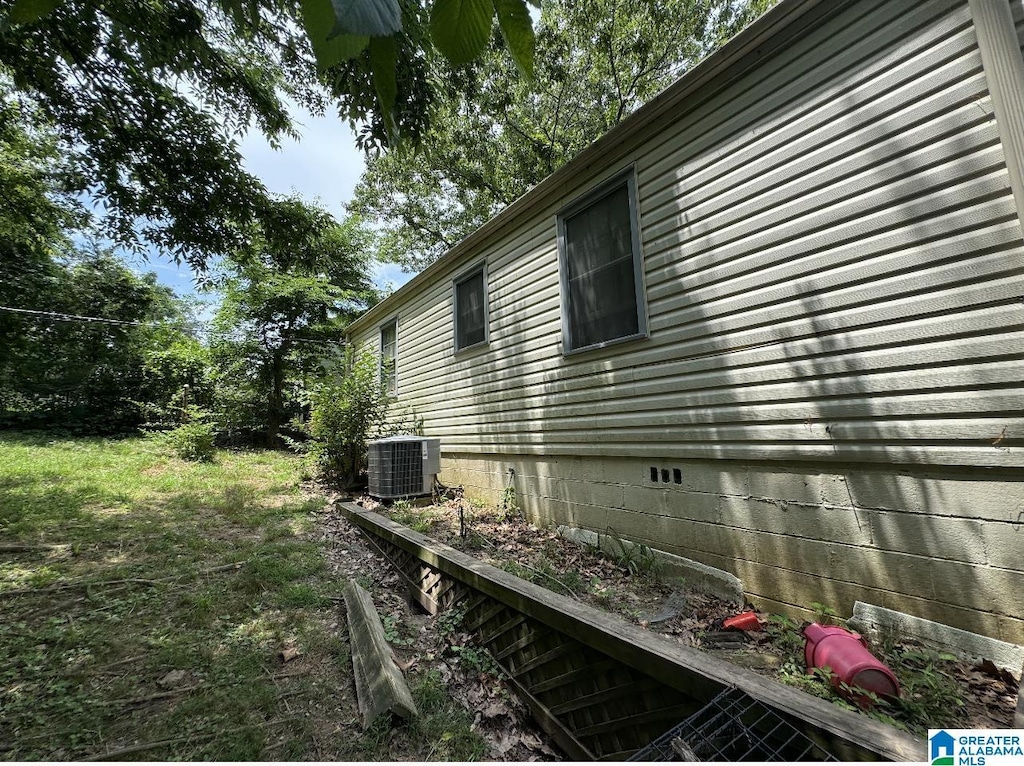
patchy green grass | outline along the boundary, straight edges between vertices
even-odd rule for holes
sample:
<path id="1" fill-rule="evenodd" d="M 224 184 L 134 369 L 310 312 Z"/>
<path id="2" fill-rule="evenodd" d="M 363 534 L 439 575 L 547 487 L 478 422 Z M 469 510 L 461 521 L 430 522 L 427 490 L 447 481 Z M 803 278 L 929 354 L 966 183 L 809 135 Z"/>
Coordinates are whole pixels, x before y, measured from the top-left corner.
<path id="1" fill-rule="evenodd" d="M 342 585 L 329 575 L 321 549 L 307 534 L 323 501 L 301 491 L 299 460 L 281 452 L 218 452 L 213 463 L 191 463 L 171 457 L 149 440 L 56 439 L 42 435 L 0 434 L 0 657 L 0 758 L 16 760 L 72 760 L 113 753 L 118 760 L 336 760 L 341 742 L 364 738 L 357 724 L 348 650 L 336 603 Z M 277 655 L 287 646 L 301 653 L 285 666 Z"/>
<path id="2" fill-rule="evenodd" d="M 437 671 L 429 670 L 410 677 L 410 688 L 420 716 L 407 721 L 403 721 L 394 726 L 382 718 L 377 720 L 362 736 L 348 744 L 340 760 L 357 761 L 386 760 L 402 760 L 425 762 L 450 761 L 463 762 L 480 761 L 488 755 L 487 743 L 477 730 L 473 729 L 473 716 L 452 700 Z"/>
<path id="3" fill-rule="evenodd" d="M 385 720 L 363 733 L 359 724 L 343 610 L 339 610 L 342 582 L 330 575 L 321 547 L 310 534 L 324 498 L 307 495 L 299 485 L 300 459 L 272 451 L 217 452 L 210 463 L 180 461 L 153 440 L 58 439 L 48 435 L 0 434 L 0 658 L 0 760 L 75 760 L 104 754 L 119 760 L 471 760 L 485 755 L 485 742 L 469 728 L 473 718 L 456 704 L 433 673 L 417 678 L 413 689 L 424 716 L 394 728 Z M 285 665 L 279 655 L 287 649 L 299 654 Z"/>

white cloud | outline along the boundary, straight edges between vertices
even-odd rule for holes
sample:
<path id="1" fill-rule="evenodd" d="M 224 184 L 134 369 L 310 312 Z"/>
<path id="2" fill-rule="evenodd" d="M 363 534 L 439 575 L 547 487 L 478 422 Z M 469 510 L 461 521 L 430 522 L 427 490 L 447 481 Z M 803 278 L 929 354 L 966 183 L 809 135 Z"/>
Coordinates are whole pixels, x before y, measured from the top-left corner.
<path id="1" fill-rule="evenodd" d="M 415 274 L 411 272 L 404 271 L 401 267 L 396 264 L 388 263 L 382 263 L 374 261 L 371 265 L 371 280 L 376 287 L 389 292 L 399 288 L 411 279 Z"/>

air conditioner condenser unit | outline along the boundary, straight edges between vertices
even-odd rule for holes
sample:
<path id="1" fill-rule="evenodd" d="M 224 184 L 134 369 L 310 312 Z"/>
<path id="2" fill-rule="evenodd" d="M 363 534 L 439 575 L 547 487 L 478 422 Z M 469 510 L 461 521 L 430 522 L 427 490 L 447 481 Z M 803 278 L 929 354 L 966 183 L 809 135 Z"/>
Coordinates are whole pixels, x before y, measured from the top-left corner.
<path id="1" fill-rule="evenodd" d="M 440 471 L 440 439 L 414 436 L 394 436 L 370 442 L 368 458 L 369 495 L 381 499 L 394 499 L 432 494 L 434 478 Z"/>

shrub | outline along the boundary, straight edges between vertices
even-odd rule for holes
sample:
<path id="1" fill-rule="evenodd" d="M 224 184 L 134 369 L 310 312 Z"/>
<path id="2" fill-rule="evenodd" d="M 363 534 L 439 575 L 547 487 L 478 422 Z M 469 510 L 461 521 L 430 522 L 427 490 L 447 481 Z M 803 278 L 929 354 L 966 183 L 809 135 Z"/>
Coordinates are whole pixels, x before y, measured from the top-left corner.
<path id="1" fill-rule="evenodd" d="M 189 408 L 186 422 L 174 429 L 166 433 L 165 437 L 168 444 L 177 456 L 186 460 L 200 462 L 212 462 L 214 455 L 214 445 L 217 434 L 215 426 L 209 422 L 207 413 L 196 408 Z"/>
<path id="2" fill-rule="evenodd" d="M 366 441 L 378 436 L 384 431 L 391 398 L 380 373 L 376 356 L 368 351 L 357 356 L 350 351 L 346 355 L 345 373 L 335 378 L 322 381 L 311 393 L 311 413 L 308 425 L 310 440 L 309 453 L 321 478 L 347 489 L 356 485 L 366 467 Z"/>

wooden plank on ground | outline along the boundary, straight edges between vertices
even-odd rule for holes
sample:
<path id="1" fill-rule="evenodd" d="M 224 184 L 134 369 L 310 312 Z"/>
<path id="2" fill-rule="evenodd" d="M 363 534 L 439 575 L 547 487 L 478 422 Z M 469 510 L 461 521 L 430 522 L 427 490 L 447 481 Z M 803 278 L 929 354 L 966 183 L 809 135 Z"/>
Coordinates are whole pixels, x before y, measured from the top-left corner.
<path id="1" fill-rule="evenodd" d="M 927 743 L 884 724 L 770 680 L 695 649 L 689 648 L 521 579 L 349 502 L 337 505 L 354 524 L 419 557 L 423 561 L 479 591 L 614 659 L 693 697 L 708 700 L 725 686 L 735 686 L 775 710 L 794 717 L 809 734 L 817 730 L 861 750 L 861 756 L 905 762 L 925 761 Z"/>
<path id="2" fill-rule="evenodd" d="M 408 718 L 418 715 L 416 707 L 404 678 L 393 660 L 392 652 L 384 636 L 383 626 L 369 593 L 350 579 L 343 590 L 348 618 L 350 647 L 353 664 L 358 704 L 364 729 L 368 728 L 380 714 L 392 713 L 402 718 Z"/>

